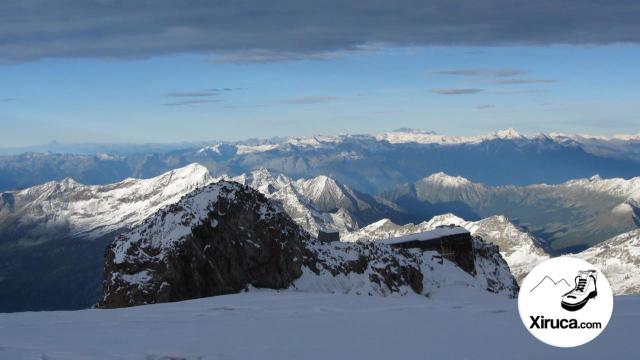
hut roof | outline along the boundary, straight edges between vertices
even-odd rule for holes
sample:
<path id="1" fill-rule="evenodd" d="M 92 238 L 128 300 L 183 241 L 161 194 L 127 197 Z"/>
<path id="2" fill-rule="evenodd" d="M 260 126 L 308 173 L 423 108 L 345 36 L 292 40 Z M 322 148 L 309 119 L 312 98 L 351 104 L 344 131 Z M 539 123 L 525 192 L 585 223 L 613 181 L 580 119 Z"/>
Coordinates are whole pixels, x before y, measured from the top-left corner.
<path id="1" fill-rule="evenodd" d="M 427 241 L 449 236 L 454 235 L 465 234 L 469 234 L 468 230 L 460 226 L 441 226 L 429 231 L 406 235 L 389 239 L 381 240 L 379 242 L 389 245 L 401 244 L 402 243 L 414 241 Z"/>

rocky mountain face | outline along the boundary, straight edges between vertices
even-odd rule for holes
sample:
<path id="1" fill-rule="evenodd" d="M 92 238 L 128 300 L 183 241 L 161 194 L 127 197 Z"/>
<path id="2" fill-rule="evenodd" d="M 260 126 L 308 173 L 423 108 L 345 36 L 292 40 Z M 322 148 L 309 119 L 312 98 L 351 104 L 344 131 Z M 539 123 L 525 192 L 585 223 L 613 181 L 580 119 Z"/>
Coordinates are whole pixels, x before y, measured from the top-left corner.
<path id="1" fill-rule="evenodd" d="M 499 214 L 504 214 L 521 227 L 540 238 L 545 239 L 550 247 L 556 252 L 576 252 L 616 235 L 638 228 L 640 189 L 640 178 L 624 179 L 603 179 L 597 176 L 586 179 L 573 180 L 557 185 L 541 185 L 493 187 L 475 183 L 463 178 L 439 173 L 425 178 L 415 183 L 401 186 L 394 191 L 385 194 L 385 198 L 400 205 L 407 211 L 429 215 L 436 209 L 448 211 L 472 220 L 477 220 Z"/>
<path id="2" fill-rule="evenodd" d="M 129 233 L 123 234 L 107 249 L 103 281 L 104 295 L 100 307 L 120 307 L 160 302 L 166 302 L 238 292 L 250 286 L 272 288 L 286 288 L 302 274 L 302 259 L 304 242 L 309 238 L 281 209 L 269 201 L 261 194 L 236 183 L 223 181 L 196 190 L 186 196 L 179 202 L 164 208 Z"/>
<path id="3" fill-rule="evenodd" d="M 182 198 L 179 202 L 164 208 L 129 232 L 120 236 L 107 250 L 103 283 L 104 297 L 100 303 L 101 307 L 117 307 L 179 300 L 237 292 L 251 287 L 288 288 L 304 291 L 341 292 L 385 295 L 414 293 L 427 295 L 444 286 L 466 286 L 513 296 L 517 293 L 517 285 L 496 248 L 477 239 L 474 245 L 474 255 L 477 260 L 473 273 L 467 273 L 434 252 L 422 252 L 416 249 L 396 249 L 378 243 L 337 243 L 321 244 L 295 223 L 278 204 L 267 199 L 262 193 L 233 182 L 221 181 L 196 190 Z"/>
<path id="4" fill-rule="evenodd" d="M 281 174 L 275 174 L 265 169 L 261 169 L 229 179 L 258 190 L 270 199 L 280 202 L 288 214 L 301 226 L 315 236 L 319 230 L 330 232 L 336 231 L 345 234 L 378 219 L 388 217 L 401 221 L 412 218 L 408 213 L 404 212 L 393 204 L 380 202 L 371 196 L 354 190 L 326 176 L 319 176 L 314 178 L 294 180 Z"/>

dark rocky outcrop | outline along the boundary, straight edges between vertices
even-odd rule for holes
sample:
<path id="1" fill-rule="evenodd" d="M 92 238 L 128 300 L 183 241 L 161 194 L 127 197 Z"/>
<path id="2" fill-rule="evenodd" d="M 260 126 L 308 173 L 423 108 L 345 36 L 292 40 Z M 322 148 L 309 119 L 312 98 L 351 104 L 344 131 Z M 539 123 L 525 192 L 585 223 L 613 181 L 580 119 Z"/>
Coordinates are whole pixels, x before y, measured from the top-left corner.
<path id="1" fill-rule="evenodd" d="M 282 209 L 280 205 L 270 201 L 257 191 L 236 183 L 223 181 L 200 188 L 185 196 L 177 203 L 164 208 L 128 233 L 121 235 L 107 248 L 103 284 L 104 296 L 98 306 L 108 308 L 174 301 L 239 292 L 250 287 L 357 293 L 386 295 L 415 293 L 428 295 L 433 288 L 442 286 L 451 271 L 453 276 L 468 282 L 470 286 L 514 296 L 517 291 L 517 286 L 497 248 L 488 246 L 478 239 L 474 240 L 473 258 L 478 259 L 474 268 L 466 273 L 453 263 L 438 257 L 436 252 L 417 249 L 394 248 L 382 243 L 321 243 L 299 227 Z"/>
<path id="2" fill-rule="evenodd" d="M 144 223 L 132 233 L 121 236 L 107 249 L 104 273 L 104 297 L 98 306 L 105 307 L 119 307 L 160 302 L 166 302 L 238 292 L 250 286 L 269 288 L 287 288 L 301 273 L 303 244 L 310 237 L 296 225 L 287 215 L 259 193 L 235 183 L 221 182 L 197 190 L 183 198 L 179 203 L 166 208 Z M 153 228 L 163 221 L 164 229 L 178 231 L 199 217 L 189 234 L 180 239 L 159 242 Z M 211 200 L 211 193 L 217 193 L 217 198 L 199 209 L 200 202 Z M 166 228 L 167 222 L 176 221 L 177 228 Z"/>
<path id="3" fill-rule="evenodd" d="M 318 276 L 326 275 L 335 277 L 340 275 L 344 277 L 354 276 L 359 277 L 364 281 L 371 283 L 370 287 L 376 292 L 383 295 L 387 295 L 391 293 L 402 293 L 411 290 L 419 295 L 424 291 L 421 263 L 421 252 L 404 249 L 395 249 L 383 244 L 372 242 L 343 243 L 337 242 L 326 244 L 309 242 L 305 250 L 304 263 L 305 267 Z M 344 289 L 348 292 L 352 289 Z M 367 291 L 370 295 L 372 291 Z"/>

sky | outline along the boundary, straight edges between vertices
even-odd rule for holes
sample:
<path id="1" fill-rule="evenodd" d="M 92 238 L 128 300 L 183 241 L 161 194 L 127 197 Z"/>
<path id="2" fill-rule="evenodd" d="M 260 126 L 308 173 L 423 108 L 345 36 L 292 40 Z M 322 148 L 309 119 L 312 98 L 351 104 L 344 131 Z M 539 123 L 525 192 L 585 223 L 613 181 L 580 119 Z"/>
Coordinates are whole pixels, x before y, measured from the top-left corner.
<path id="1" fill-rule="evenodd" d="M 527 135 L 539 132 L 589 133 L 603 135 L 640 132 L 640 72 L 637 65 L 640 61 L 640 4 L 634 1 L 462 1 L 287 1 L 188 1 L 51 0 L 6 1 L 0 4 L 0 125 L 0 147 L 27 146 L 55 141 L 67 143 L 156 142 L 200 141 L 348 133 L 374 133 L 407 127 L 458 135 L 480 134 L 511 127 Z"/>

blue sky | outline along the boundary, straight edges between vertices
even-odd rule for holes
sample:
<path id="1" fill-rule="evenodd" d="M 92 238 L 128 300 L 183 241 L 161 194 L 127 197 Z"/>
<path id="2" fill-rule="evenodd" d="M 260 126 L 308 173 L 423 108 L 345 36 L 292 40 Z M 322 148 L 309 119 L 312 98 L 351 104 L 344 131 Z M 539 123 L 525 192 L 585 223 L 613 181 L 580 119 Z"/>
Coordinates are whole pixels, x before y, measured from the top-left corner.
<path id="1" fill-rule="evenodd" d="M 173 1 L 157 0 L 154 5 L 116 1 L 66 1 L 66 8 L 49 1 L 0 3 L 0 76 L 0 148 L 47 143 L 53 140 L 68 143 L 103 142 L 166 142 L 246 139 L 251 137 L 351 133 L 375 133 L 407 126 L 449 134 L 480 134 L 511 127 L 526 134 L 551 131 L 594 134 L 639 133 L 640 50 L 636 19 L 640 8 L 634 1 L 617 1 L 613 4 L 544 1 L 528 3 L 493 1 L 454 6 L 448 1 L 313 2 L 282 1 L 279 9 L 251 0 L 240 5 L 192 0 L 178 9 Z"/>

